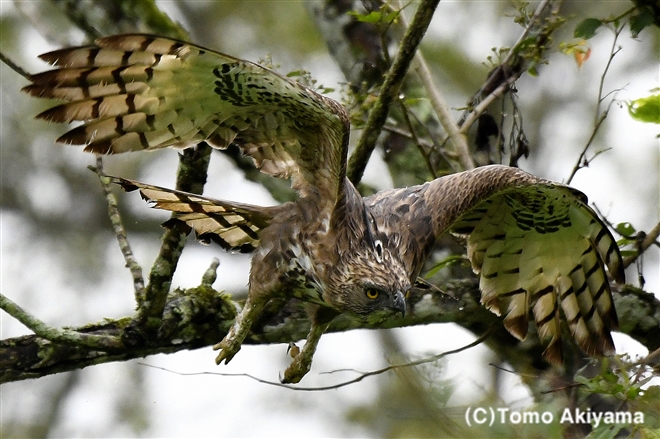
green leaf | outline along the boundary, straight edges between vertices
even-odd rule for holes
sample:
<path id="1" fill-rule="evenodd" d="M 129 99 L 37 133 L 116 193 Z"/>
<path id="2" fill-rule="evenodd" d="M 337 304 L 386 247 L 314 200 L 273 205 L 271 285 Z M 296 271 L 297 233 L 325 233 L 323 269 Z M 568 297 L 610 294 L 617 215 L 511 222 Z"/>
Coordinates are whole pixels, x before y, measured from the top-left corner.
<path id="1" fill-rule="evenodd" d="M 620 431 L 626 426 L 623 424 L 616 424 L 612 425 L 601 423 L 598 427 L 593 429 L 591 433 L 585 438 L 590 439 L 615 439 Z"/>
<path id="2" fill-rule="evenodd" d="M 630 17 L 629 26 L 630 24 L 631 35 L 633 38 L 637 38 L 639 34 L 644 28 L 653 24 L 653 16 L 647 8 L 640 8 L 638 13 Z"/>
<path id="3" fill-rule="evenodd" d="M 366 14 L 362 14 L 355 11 L 351 11 L 347 13 L 354 17 L 357 21 L 362 22 L 375 24 L 380 23 L 390 23 L 395 20 L 399 13 L 398 11 L 386 13 L 379 11 L 372 11 Z"/>
<path id="4" fill-rule="evenodd" d="M 632 224 L 628 222 L 623 222 L 616 225 L 615 229 L 619 234 L 630 237 L 634 235 L 636 232 L 636 230 Z"/>
<path id="5" fill-rule="evenodd" d="M 585 385 L 589 385 L 590 384 L 590 380 L 581 375 L 577 375 L 574 377 L 574 381 L 581 384 Z"/>
<path id="6" fill-rule="evenodd" d="M 595 36 L 597 29 L 603 25 L 603 23 L 601 20 L 594 18 L 587 18 L 577 25 L 574 31 L 574 37 L 576 38 L 589 39 Z"/>
<path id="7" fill-rule="evenodd" d="M 357 21 L 361 22 L 372 23 L 378 23 L 381 19 L 382 13 L 376 11 L 372 11 L 367 14 L 362 14 L 356 11 L 349 11 L 348 14 L 354 17 Z"/>
<path id="8" fill-rule="evenodd" d="M 407 106 L 412 106 L 416 105 L 421 102 L 423 102 L 427 99 L 416 97 L 410 97 L 412 98 L 407 98 L 403 100 L 403 103 Z"/>
<path id="9" fill-rule="evenodd" d="M 394 11 L 385 15 L 384 20 L 387 23 L 392 23 L 396 20 L 400 13 L 400 11 Z"/>
<path id="10" fill-rule="evenodd" d="M 639 397 L 639 402 L 649 406 L 654 403 L 653 407 L 657 407 L 657 401 L 660 400 L 660 386 L 654 385 L 655 386 L 650 386 L 644 390 L 643 394 Z M 655 411 L 660 412 L 660 407 Z"/>
<path id="11" fill-rule="evenodd" d="M 626 400 L 636 400 L 639 395 L 641 391 L 641 389 L 634 387 L 632 387 L 625 392 Z"/>
<path id="12" fill-rule="evenodd" d="M 628 103 L 628 109 L 629 113 L 633 119 L 643 122 L 650 123 L 660 124 L 660 94 L 655 94 L 650 96 L 638 99 Z"/>
<path id="13" fill-rule="evenodd" d="M 517 44 L 512 50 L 514 54 L 518 54 L 530 47 L 535 47 L 535 46 L 537 42 L 536 37 L 532 36 L 524 39 Z"/>
<path id="14" fill-rule="evenodd" d="M 309 73 L 305 70 L 294 70 L 286 74 L 287 77 L 298 77 L 307 75 Z"/>

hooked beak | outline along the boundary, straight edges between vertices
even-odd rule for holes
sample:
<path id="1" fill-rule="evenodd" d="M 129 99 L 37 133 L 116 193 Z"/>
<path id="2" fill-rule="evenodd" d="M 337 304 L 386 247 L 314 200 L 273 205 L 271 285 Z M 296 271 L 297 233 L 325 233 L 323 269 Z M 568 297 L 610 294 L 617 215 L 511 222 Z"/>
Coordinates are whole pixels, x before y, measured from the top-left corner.
<path id="1" fill-rule="evenodd" d="M 393 301 L 393 305 L 392 309 L 400 313 L 401 313 L 401 318 L 405 316 L 406 309 L 406 305 L 405 298 L 403 293 L 399 291 L 398 291 L 394 293 Z"/>

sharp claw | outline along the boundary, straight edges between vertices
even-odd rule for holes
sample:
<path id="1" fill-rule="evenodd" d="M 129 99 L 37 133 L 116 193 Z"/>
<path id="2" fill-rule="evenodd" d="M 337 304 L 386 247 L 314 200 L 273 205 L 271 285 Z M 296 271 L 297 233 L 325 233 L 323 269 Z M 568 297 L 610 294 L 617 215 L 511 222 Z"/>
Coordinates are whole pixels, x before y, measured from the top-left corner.
<path id="1" fill-rule="evenodd" d="M 233 343 L 229 342 L 226 339 L 218 343 L 213 346 L 213 350 L 220 350 L 220 351 L 215 360 L 216 365 L 218 365 L 224 360 L 225 364 L 228 364 L 235 355 L 240 349 L 240 344 L 235 347 Z"/>
<path id="2" fill-rule="evenodd" d="M 215 360 L 217 365 L 224 361 L 227 365 L 240 349 L 243 341 L 249 332 L 253 315 L 257 315 L 264 303 L 256 305 L 252 304 L 249 294 L 243 309 L 238 314 L 233 324 L 229 329 L 223 340 L 213 346 L 214 351 L 220 351 Z"/>
<path id="3" fill-rule="evenodd" d="M 287 349 L 287 354 L 289 354 L 291 358 L 295 358 L 300 352 L 300 348 L 293 342 L 289 342 Z"/>
<path id="4" fill-rule="evenodd" d="M 224 360 L 225 364 L 228 364 L 237 352 L 239 350 L 232 351 L 231 349 L 223 348 L 222 350 L 217 356 L 215 360 L 216 365 L 218 365 Z"/>
<path id="5" fill-rule="evenodd" d="M 283 377 L 280 377 L 280 382 L 284 384 L 295 384 L 301 381 L 302 378 L 310 371 L 311 367 L 311 362 L 305 357 L 299 353 L 294 357 L 292 362 L 289 366 L 285 371 Z"/>
<path id="6" fill-rule="evenodd" d="M 225 356 L 225 351 L 223 351 L 216 357 L 215 361 L 216 365 L 222 364 L 221 363 L 224 359 L 226 364 L 232 359 Z"/>
<path id="7" fill-rule="evenodd" d="M 283 384 L 295 384 L 299 383 L 306 373 L 302 371 L 296 370 L 292 370 L 289 367 L 285 372 L 283 377 L 280 378 L 280 382 Z"/>
<path id="8" fill-rule="evenodd" d="M 290 369 L 287 369 L 284 374 L 284 377 L 280 377 L 280 382 L 283 384 L 298 384 L 304 375 L 305 374 L 302 375 L 296 371 L 290 371 Z"/>

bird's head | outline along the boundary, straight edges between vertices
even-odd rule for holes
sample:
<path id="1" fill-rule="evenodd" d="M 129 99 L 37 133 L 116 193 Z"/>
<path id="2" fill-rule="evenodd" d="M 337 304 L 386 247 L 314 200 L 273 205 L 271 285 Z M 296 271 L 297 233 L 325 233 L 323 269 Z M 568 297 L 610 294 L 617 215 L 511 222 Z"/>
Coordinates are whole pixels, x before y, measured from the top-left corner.
<path id="1" fill-rule="evenodd" d="M 397 315 L 403 316 L 406 310 L 405 295 L 410 290 L 411 285 L 407 271 L 395 252 L 390 251 L 387 236 L 379 232 L 375 221 L 367 207 L 362 204 L 362 209 L 357 210 L 360 214 L 352 219 L 353 224 L 345 229 L 350 238 L 337 241 L 339 255 L 337 263 L 332 267 L 323 296 L 327 303 L 340 312 L 348 312 L 368 323 L 375 323 Z"/>

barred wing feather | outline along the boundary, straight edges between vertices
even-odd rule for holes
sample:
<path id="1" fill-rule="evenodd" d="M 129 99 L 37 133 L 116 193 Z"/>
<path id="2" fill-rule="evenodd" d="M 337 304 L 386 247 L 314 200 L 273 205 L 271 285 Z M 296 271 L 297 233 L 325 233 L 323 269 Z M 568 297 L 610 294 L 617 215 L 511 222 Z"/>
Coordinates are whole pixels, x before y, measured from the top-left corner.
<path id="1" fill-rule="evenodd" d="M 546 343 L 545 358 L 554 363 L 562 363 L 561 322 L 565 321 L 575 341 L 582 350 L 592 355 L 613 353 L 614 347 L 610 333 L 618 324 L 606 270 L 618 282 L 624 281 L 622 260 L 616 243 L 607 228 L 587 204 L 585 195 L 572 188 L 535 177 L 518 169 L 494 165 L 439 178 L 423 185 L 381 192 L 367 199 L 379 228 L 394 238 L 412 277 L 418 275 L 437 238 L 448 231 L 467 237 L 467 252 L 474 271 L 479 275 L 483 304 L 494 313 L 504 316 L 504 324 L 508 331 L 519 339 L 526 338 L 531 313 L 540 337 Z"/>
<path id="2" fill-rule="evenodd" d="M 610 272 L 618 282 L 623 282 L 622 264 L 617 246 L 607 228 L 581 199 L 581 194 L 564 186 L 541 184 L 504 191 L 479 204 L 475 209 L 464 216 L 454 225 L 453 230 L 467 235 L 468 256 L 479 278 L 483 304 L 496 314 L 505 316 L 504 323 L 511 334 L 522 340 L 527 336 L 530 306 L 540 338 L 548 344 L 544 354 L 551 362 L 562 363 L 561 336 L 561 321 L 563 316 L 575 341 L 582 350 L 591 355 L 612 354 L 615 348 L 609 331 L 617 328 L 618 324 L 605 267 L 609 266 Z"/>
<path id="3" fill-rule="evenodd" d="M 280 206 L 270 207 L 255 206 L 239 203 L 218 200 L 176 190 L 168 189 L 118 177 L 111 177 L 112 182 L 120 185 L 127 191 L 139 190 L 142 198 L 153 204 L 153 207 L 173 212 L 175 216 L 163 224 L 169 227 L 175 227 L 183 225 L 195 231 L 198 239 L 203 242 L 214 242 L 226 250 L 247 253 L 252 252 L 259 245 L 259 232 L 267 226 L 274 215 L 281 210 Z"/>
<path id="4" fill-rule="evenodd" d="M 262 172 L 282 178 L 292 178 L 292 185 L 303 196 L 317 192 L 331 202 L 336 199 L 344 176 L 349 127 L 347 114 L 340 104 L 261 66 L 188 43 L 161 37 L 135 34 L 100 38 L 91 46 L 63 49 L 45 54 L 40 57 L 59 68 L 31 76 L 32 83 L 23 90 L 37 97 L 62 99 L 68 102 L 45 111 L 38 116 L 53 122 L 85 121 L 83 125 L 76 127 L 59 138 L 60 142 L 86 145 L 86 151 L 107 154 L 172 147 L 186 148 L 204 140 L 221 149 L 232 143 L 239 145 L 244 153 L 252 157 Z"/>

